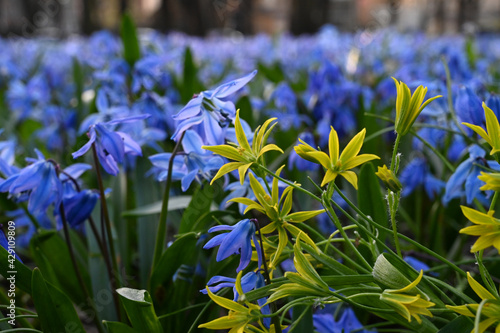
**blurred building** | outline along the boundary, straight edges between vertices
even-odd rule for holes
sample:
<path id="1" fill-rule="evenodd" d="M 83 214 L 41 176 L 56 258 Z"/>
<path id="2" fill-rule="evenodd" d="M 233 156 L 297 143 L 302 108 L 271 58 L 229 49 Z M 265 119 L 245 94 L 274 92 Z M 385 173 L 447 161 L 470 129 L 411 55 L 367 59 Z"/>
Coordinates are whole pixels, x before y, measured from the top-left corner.
<path id="1" fill-rule="evenodd" d="M 163 31 L 177 30 L 196 35 L 204 35 L 212 31 L 237 30 L 246 34 L 265 32 L 271 34 L 289 31 L 295 34 L 306 33 L 313 33 L 326 23 L 334 24 L 342 30 L 353 31 L 363 29 L 375 29 L 393 25 L 404 31 L 421 30 L 431 33 L 452 33 L 472 30 L 481 31 L 500 31 L 500 1 L 496 0 L 0 0 L 0 34 L 29 37 L 39 35 L 62 37 L 77 33 L 87 34 L 100 29 L 118 29 L 121 15 L 126 11 L 131 12 L 139 26 L 154 28 Z"/>

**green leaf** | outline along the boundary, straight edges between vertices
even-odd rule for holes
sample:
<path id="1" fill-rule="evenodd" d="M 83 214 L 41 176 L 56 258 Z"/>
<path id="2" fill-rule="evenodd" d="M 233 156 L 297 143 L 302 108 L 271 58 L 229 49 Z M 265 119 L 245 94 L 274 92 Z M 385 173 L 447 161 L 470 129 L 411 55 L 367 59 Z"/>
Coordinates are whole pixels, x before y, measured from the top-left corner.
<path id="1" fill-rule="evenodd" d="M 313 321 L 312 310 L 312 306 L 306 305 L 300 305 L 293 308 L 292 317 L 292 321 L 294 324 L 294 332 L 314 332 Z"/>
<path id="2" fill-rule="evenodd" d="M 128 288 L 121 288 L 116 291 L 119 295 L 128 317 L 135 331 L 157 333 L 164 332 L 156 314 L 153 307 L 152 300 L 149 294 L 146 290 L 140 290 Z"/>
<path id="3" fill-rule="evenodd" d="M 183 264 L 193 261 L 198 250 L 196 245 L 198 238 L 195 233 L 190 233 L 182 236 L 172 243 L 172 245 L 165 250 L 158 264 L 152 273 L 150 283 L 150 289 L 155 294 L 159 286 L 168 284 L 179 267 Z"/>
<path id="4" fill-rule="evenodd" d="M 60 235 L 55 231 L 43 231 L 31 238 L 30 245 L 30 250 L 35 262 L 41 271 L 45 276 L 46 280 L 66 293 L 76 304 L 80 304 L 86 301 L 84 292 L 81 288 L 76 275 L 74 271 L 73 266 L 67 245 Z M 76 255 L 77 261 L 83 280 L 87 286 L 90 286 L 90 279 L 86 266 L 87 262 L 82 262 L 82 260 L 86 260 L 79 255 Z"/>
<path id="5" fill-rule="evenodd" d="M 131 327 L 123 323 L 119 322 L 107 321 L 103 321 L 103 323 L 106 329 L 109 333 L 139 333 Z"/>
<path id="6" fill-rule="evenodd" d="M 157 201 L 157 202 L 150 204 L 134 209 L 122 212 L 122 217 L 139 217 L 157 214 L 161 212 L 162 201 Z M 187 208 L 190 202 L 192 197 L 187 195 L 182 195 L 176 197 L 170 198 L 169 201 L 168 211 L 183 209 Z"/>
<path id="7" fill-rule="evenodd" d="M 78 115 L 80 119 L 85 115 L 82 114 L 83 110 L 83 107 L 82 96 L 84 89 L 84 79 L 83 70 L 81 65 L 77 58 L 73 58 L 73 78 L 75 85 L 75 95 L 77 102 Z"/>
<path id="8" fill-rule="evenodd" d="M 183 214 L 178 233 L 181 234 L 193 231 L 193 227 L 195 226 L 197 221 L 205 214 L 210 211 L 213 199 L 217 191 L 221 191 L 220 185 L 216 184 L 214 186 L 210 186 L 206 185 L 198 188 L 192 197 L 192 199 Z"/>
<path id="9" fill-rule="evenodd" d="M 121 24 L 121 28 L 120 32 L 123 45 L 123 56 L 132 69 L 137 60 L 139 60 L 141 56 L 140 51 L 140 47 L 135 24 L 131 16 L 128 13 L 123 16 Z"/>
<path id="10" fill-rule="evenodd" d="M 184 61 L 182 83 L 180 86 L 181 102 L 185 103 L 189 102 L 192 98 L 194 94 L 198 93 L 204 90 L 202 85 L 198 79 L 198 69 L 194 61 L 191 49 L 187 47 L 184 54 Z"/>
<path id="11" fill-rule="evenodd" d="M 277 61 L 274 65 L 267 66 L 261 63 L 258 64 L 258 69 L 260 73 L 264 74 L 265 77 L 271 81 L 277 84 L 283 81 L 285 77 L 283 71 L 280 66 L 280 65 Z"/>
<path id="12" fill-rule="evenodd" d="M 43 331 L 49 333 L 57 333 L 70 331 L 73 332 L 85 332 L 76 312 L 69 298 L 57 288 L 45 281 L 41 272 L 38 268 L 34 268 L 32 276 L 32 297 Z"/>
<path id="13" fill-rule="evenodd" d="M 308 244 L 302 244 L 302 246 L 306 252 L 307 252 L 316 260 L 317 260 L 333 271 L 341 275 L 356 275 L 356 272 L 348 267 L 340 263 L 336 260 L 322 252 L 314 249 Z"/>
<path id="14" fill-rule="evenodd" d="M 367 163 L 362 166 L 359 174 L 358 187 L 358 204 L 361 211 L 367 215 L 371 216 L 374 222 L 379 225 L 386 227 L 388 219 L 387 214 L 387 206 L 383 198 L 378 178 L 375 174 L 375 169 L 372 163 Z M 380 240 L 384 235 L 384 233 L 380 233 Z"/>
<path id="15" fill-rule="evenodd" d="M 438 333 L 469 333 L 473 330 L 474 326 L 474 325 L 471 319 L 463 315 L 456 318 L 450 322 L 438 331 Z"/>
<path id="16" fill-rule="evenodd" d="M 31 286 L 32 274 L 31 270 L 22 263 L 16 259 L 14 264 L 16 273 L 16 287 L 30 294 L 31 294 Z M 8 263 L 8 251 L 0 245 L 0 263 Z M 0 267 L 0 274 L 5 278 L 7 278 L 11 275 L 7 272 L 10 270 L 7 264 L 2 264 Z"/>

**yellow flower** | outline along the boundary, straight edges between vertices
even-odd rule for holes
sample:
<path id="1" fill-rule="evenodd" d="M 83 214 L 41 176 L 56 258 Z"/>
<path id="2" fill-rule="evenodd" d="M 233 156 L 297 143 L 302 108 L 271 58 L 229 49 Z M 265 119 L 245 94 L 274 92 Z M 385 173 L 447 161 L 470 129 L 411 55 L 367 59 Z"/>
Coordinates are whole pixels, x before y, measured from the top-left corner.
<path id="1" fill-rule="evenodd" d="M 402 185 L 392 171 L 388 169 L 386 165 L 383 165 L 383 167 L 378 167 L 378 171 L 375 173 L 390 190 L 394 192 L 398 192 L 402 189 Z"/>
<path id="2" fill-rule="evenodd" d="M 321 186 L 334 181 L 337 175 L 341 175 L 357 189 L 357 175 L 352 171 L 348 170 L 374 159 L 379 159 L 378 155 L 368 154 L 358 155 L 364 140 L 366 128 L 359 132 L 348 144 L 342 153 L 339 158 L 339 142 L 337 133 L 332 126 L 329 137 L 329 155 L 321 151 L 315 149 L 303 141 L 299 139 L 301 143 L 294 148 L 298 155 L 307 160 L 320 164 L 326 169 L 326 173 L 321 184 Z"/>
<path id="3" fill-rule="evenodd" d="M 483 102 L 482 104 L 485 114 L 486 123 L 486 127 L 487 133 L 483 128 L 479 126 L 463 122 L 462 124 L 470 128 L 484 139 L 492 148 L 490 154 L 493 155 L 496 153 L 500 152 L 500 126 L 497 118 L 493 111 Z"/>
<path id="4" fill-rule="evenodd" d="M 486 183 L 486 184 L 481 187 L 480 190 L 489 190 L 500 191 L 500 173 L 489 173 L 481 172 L 481 175 L 477 177 L 479 179 Z"/>
<path id="5" fill-rule="evenodd" d="M 257 163 L 264 153 L 274 150 L 283 153 L 283 151 L 277 146 L 273 144 L 265 145 L 265 143 L 271 131 L 277 123 L 274 123 L 270 128 L 269 126 L 276 118 L 268 119 L 262 126 L 256 129 L 253 140 L 251 147 L 241 124 L 238 110 L 236 114 L 235 125 L 235 131 L 238 144 L 210 146 L 202 146 L 202 148 L 208 150 L 232 160 L 237 161 L 228 163 L 221 167 L 211 182 L 211 184 L 217 179 L 234 170 L 238 169 L 241 184 L 243 184 L 246 172 L 255 163 Z"/>
<path id="6" fill-rule="evenodd" d="M 500 301 L 485 288 L 474 279 L 471 276 L 469 272 L 467 272 L 467 276 L 469 284 L 474 291 L 483 301 L 488 300 L 483 306 L 480 315 L 488 318 L 479 323 L 478 331 L 476 332 L 482 333 L 490 326 L 497 322 L 500 322 Z M 452 306 L 446 305 L 446 307 L 460 314 L 471 317 L 475 317 L 480 304 L 466 304 L 468 305 L 456 306 Z M 496 329 L 497 333 L 500 329 L 500 324 L 497 324 Z M 475 331 L 474 328 L 471 333 Z"/>
<path id="7" fill-rule="evenodd" d="M 421 280 L 423 275 L 423 270 L 421 270 L 417 279 L 404 288 L 397 290 L 385 289 L 380 297 L 380 299 L 393 307 L 396 311 L 399 314 L 411 322 L 411 317 L 414 317 L 420 324 L 422 321 L 419 315 L 424 315 L 432 317 L 432 313 L 427 309 L 435 305 L 435 303 L 429 301 L 428 297 L 424 294 L 425 299 L 423 299 L 421 294 L 415 293 L 415 288 Z"/>
<path id="8" fill-rule="evenodd" d="M 423 109 L 432 101 L 443 96 L 439 95 L 431 98 L 424 102 L 425 96 L 427 92 L 427 87 L 419 86 L 412 95 L 410 90 L 406 84 L 401 81 L 399 82 L 393 77 L 397 90 L 396 110 L 395 131 L 400 135 L 404 135 L 408 133 L 416 119 Z"/>
<path id="9" fill-rule="evenodd" d="M 471 248 L 471 252 L 476 252 L 489 247 L 494 246 L 500 252 L 500 220 L 493 217 L 494 211 L 490 211 L 486 214 L 465 206 L 461 206 L 463 214 L 475 225 L 466 227 L 460 230 L 460 233 L 476 236 L 480 236 Z"/>
<path id="10" fill-rule="evenodd" d="M 324 212 L 324 209 L 319 210 L 290 213 L 292 208 L 292 197 L 293 187 L 289 186 L 285 189 L 280 198 L 279 191 L 279 183 L 277 178 L 274 178 L 271 190 L 271 197 L 265 190 L 258 180 L 250 173 L 249 175 L 250 185 L 258 202 L 242 197 L 236 198 L 229 200 L 234 202 L 241 203 L 248 206 L 244 213 L 254 209 L 268 216 L 271 222 L 260 230 L 264 234 L 268 234 L 278 230 L 278 246 L 275 253 L 271 257 L 270 269 L 274 269 L 279 261 L 280 256 L 288 243 L 288 238 L 287 231 L 294 236 L 297 237 L 301 230 L 292 224 L 296 223 L 300 223 L 314 217 L 319 214 Z M 304 238 L 309 245 L 316 247 L 315 243 L 304 233 Z M 284 166 L 282 166 L 276 171 L 276 175 L 279 176 Z"/>
<path id="11" fill-rule="evenodd" d="M 214 330 L 231 329 L 229 333 L 255 332 L 252 329 L 247 327 L 251 322 L 260 321 L 261 315 L 260 307 L 245 300 L 245 305 L 233 301 L 214 294 L 207 287 L 206 289 L 210 298 L 218 305 L 229 310 L 228 316 L 221 317 L 204 324 L 199 325 L 198 328 L 205 328 Z M 241 280 L 242 272 L 239 272 L 237 277 L 235 286 L 239 295 L 244 295 L 241 285 Z"/>

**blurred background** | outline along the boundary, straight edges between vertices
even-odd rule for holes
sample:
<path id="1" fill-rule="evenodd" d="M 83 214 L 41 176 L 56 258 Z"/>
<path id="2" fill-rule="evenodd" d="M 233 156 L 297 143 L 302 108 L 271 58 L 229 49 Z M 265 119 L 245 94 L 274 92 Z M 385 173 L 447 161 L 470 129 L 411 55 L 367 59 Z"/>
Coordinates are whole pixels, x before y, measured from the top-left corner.
<path id="1" fill-rule="evenodd" d="M 424 31 L 431 34 L 466 32 L 494 32 L 500 30 L 500 1 L 496 0 L 0 0 L 0 32 L 1 36 L 22 37 L 47 36 L 61 38 L 74 34 L 88 34 L 101 29 L 117 30 L 122 12 L 130 11 L 139 27 L 152 28 L 165 32 L 173 30 L 203 36 L 208 34 L 236 31 L 246 34 L 290 32 L 294 34 L 314 33 L 324 24 L 330 23 L 345 31 L 353 31 L 361 29 L 374 29 L 395 25 L 402 31 Z"/>

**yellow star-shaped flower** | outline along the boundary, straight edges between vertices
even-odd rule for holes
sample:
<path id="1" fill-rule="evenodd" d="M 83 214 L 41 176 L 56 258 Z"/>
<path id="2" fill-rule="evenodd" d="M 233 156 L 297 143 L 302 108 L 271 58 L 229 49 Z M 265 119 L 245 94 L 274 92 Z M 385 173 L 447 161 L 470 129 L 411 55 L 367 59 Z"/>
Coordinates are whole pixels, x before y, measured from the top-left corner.
<path id="1" fill-rule="evenodd" d="M 233 143 L 228 145 L 202 146 L 202 148 L 208 150 L 232 160 L 237 161 L 228 163 L 221 167 L 211 182 L 212 185 L 215 180 L 234 170 L 238 169 L 241 184 L 243 184 L 247 170 L 255 163 L 257 163 L 264 153 L 274 150 L 283 153 L 283 151 L 277 146 L 273 144 L 264 145 L 271 131 L 277 123 L 274 123 L 270 128 L 269 126 L 276 118 L 269 119 L 260 127 L 256 129 L 253 140 L 252 145 L 250 145 L 248 140 L 242 127 L 239 115 L 239 110 L 237 110 L 235 122 L 235 131 L 238 144 Z"/>
<path id="2" fill-rule="evenodd" d="M 307 160 L 320 164 L 326 169 L 326 173 L 322 181 L 321 186 L 333 182 L 338 175 L 342 176 L 357 189 L 357 175 L 352 171 L 347 171 L 353 168 L 371 160 L 380 158 L 373 154 L 366 154 L 358 155 L 363 143 L 366 132 L 366 128 L 359 132 L 347 145 L 339 157 L 339 141 L 337 132 L 332 126 L 329 136 L 329 155 L 321 151 L 315 149 L 300 139 L 300 145 L 293 147 L 298 155 Z"/>
<path id="3" fill-rule="evenodd" d="M 476 236 L 480 236 L 471 248 L 471 252 L 476 252 L 489 247 L 494 246 L 500 253 L 500 220 L 493 217 L 494 211 L 490 211 L 486 214 L 465 206 L 461 206 L 463 214 L 475 225 L 466 227 L 460 230 L 460 233 Z"/>

